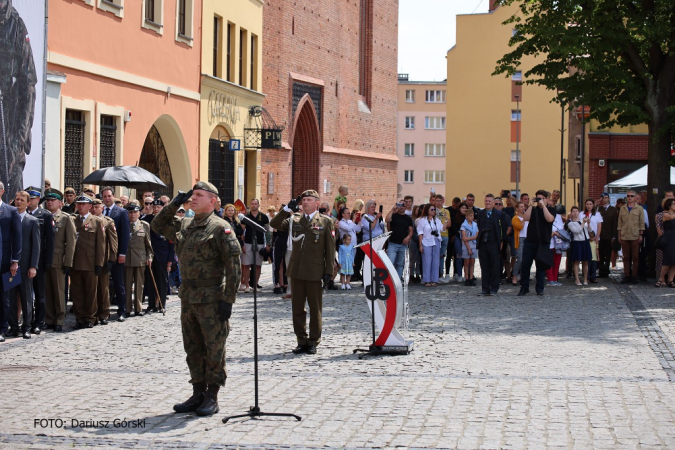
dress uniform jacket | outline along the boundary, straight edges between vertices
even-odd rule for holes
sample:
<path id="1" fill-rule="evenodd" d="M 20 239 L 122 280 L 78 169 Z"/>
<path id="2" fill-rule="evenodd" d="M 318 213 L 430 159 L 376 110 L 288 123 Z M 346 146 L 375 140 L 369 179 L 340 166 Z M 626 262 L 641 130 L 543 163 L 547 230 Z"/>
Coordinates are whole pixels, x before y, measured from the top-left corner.
<path id="1" fill-rule="evenodd" d="M 105 263 L 106 244 L 103 221 L 99 218 L 90 213 L 84 220 L 79 215 L 74 219 L 77 233 L 77 240 L 71 275 L 71 296 L 73 303 L 73 307 L 77 322 L 80 326 L 89 323 L 95 323 L 97 278 L 95 274 L 95 267 L 103 267 Z"/>
<path id="2" fill-rule="evenodd" d="M 62 325 L 65 317 L 65 278 L 63 272 L 63 267 L 72 268 L 73 262 L 77 235 L 73 216 L 58 209 L 53 215 L 54 225 L 54 249 L 51 267 L 47 271 L 45 295 L 46 317 L 46 323 L 50 325 Z"/>
<path id="3" fill-rule="evenodd" d="M 97 309 L 96 316 L 100 321 L 107 320 L 110 314 L 109 279 L 109 272 L 105 269 L 98 275 L 96 296 L 97 304 Z M 117 232 L 115 226 L 114 220 L 108 216 L 99 216 L 102 220 L 104 225 L 105 239 L 105 262 L 114 264 L 117 260 L 118 240 Z"/>
<path id="4" fill-rule="evenodd" d="M 150 226 L 146 221 L 139 220 L 134 223 L 130 223 L 130 233 L 129 246 L 127 252 L 125 263 L 125 267 L 145 267 L 148 260 L 153 258 L 153 251 L 150 238 Z"/>

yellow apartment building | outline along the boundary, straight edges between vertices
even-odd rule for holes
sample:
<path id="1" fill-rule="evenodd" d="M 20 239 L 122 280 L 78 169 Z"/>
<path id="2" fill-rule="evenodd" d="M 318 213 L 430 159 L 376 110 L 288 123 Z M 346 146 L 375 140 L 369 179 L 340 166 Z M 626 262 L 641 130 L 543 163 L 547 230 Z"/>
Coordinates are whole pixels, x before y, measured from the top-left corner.
<path id="1" fill-rule="evenodd" d="M 262 80 L 262 56 L 263 0 L 240 1 L 236 0 L 203 0 L 201 75 L 200 135 L 200 160 L 199 167 L 200 179 L 207 179 L 218 188 L 223 204 L 240 199 L 248 204 L 249 199 L 260 197 L 260 180 L 261 166 L 260 149 L 246 149 L 245 128 L 259 128 L 261 106 L 264 96 L 261 92 Z"/>
<path id="2" fill-rule="evenodd" d="M 510 50 L 508 42 L 513 32 L 512 27 L 501 24 L 517 10 L 517 5 L 500 7 L 491 2 L 490 12 L 483 14 L 457 15 L 456 45 L 448 51 L 446 169 L 446 198 L 463 197 L 470 193 L 475 194 L 477 205 L 482 205 L 484 194 L 491 193 L 498 195 L 503 190 L 508 189 L 515 193 L 518 150 L 520 154 L 520 192 L 532 194 L 539 189 L 553 190 L 561 188 L 561 122 L 563 114 L 560 105 L 550 102 L 555 94 L 542 87 L 519 84 L 523 74 L 534 65 L 534 59 L 524 60 L 522 70 L 509 79 L 502 75 L 492 76 L 498 60 Z M 573 185 L 565 175 L 564 204 L 571 205 L 574 200 Z M 568 133 L 564 132 L 562 146 L 564 159 L 568 159 Z M 566 111 L 564 121 L 567 128 L 569 115 Z"/>

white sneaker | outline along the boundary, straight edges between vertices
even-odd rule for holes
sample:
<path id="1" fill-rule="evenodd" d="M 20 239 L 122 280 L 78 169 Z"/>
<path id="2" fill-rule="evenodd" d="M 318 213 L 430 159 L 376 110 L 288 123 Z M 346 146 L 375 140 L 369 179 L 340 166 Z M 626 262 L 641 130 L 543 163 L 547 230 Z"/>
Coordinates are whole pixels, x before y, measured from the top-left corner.
<path id="1" fill-rule="evenodd" d="M 341 284 L 340 287 L 341 290 L 345 290 L 346 289 L 346 285 L 345 284 Z"/>
<path id="2" fill-rule="evenodd" d="M 446 276 L 441 277 L 439 281 L 446 284 L 450 282 L 450 278 L 449 275 L 444 275 Z"/>
<path id="3" fill-rule="evenodd" d="M 351 290 L 352 288 L 350 284 L 346 284 L 346 288 L 347 290 Z"/>
<path id="4" fill-rule="evenodd" d="M 466 281 L 465 277 L 461 276 L 460 275 L 459 280 L 458 282 L 462 283 Z"/>

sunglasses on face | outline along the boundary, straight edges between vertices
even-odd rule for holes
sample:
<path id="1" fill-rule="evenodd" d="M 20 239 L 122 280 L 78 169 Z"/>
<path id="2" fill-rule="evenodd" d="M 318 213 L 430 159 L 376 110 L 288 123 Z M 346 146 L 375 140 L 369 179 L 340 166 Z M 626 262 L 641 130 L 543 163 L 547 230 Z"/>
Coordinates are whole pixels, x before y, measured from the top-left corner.
<path id="1" fill-rule="evenodd" d="M 433 209 L 428 210 L 431 212 L 435 212 L 437 210 Z"/>
<path id="2" fill-rule="evenodd" d="M 150 201 L 149 203 L 147 202 L 146 201 L 145 205 L 152 205 L 152 204 Z"/>
<path id="3" fill-rule="evenodd" d="M 627 195 L 627 197 L 635 197 L 635 195 Z"/>
<path id="4" fill-rule="evenodd" d="M 503 204 L 501 203 L 496 203 L 493 205 L 498 206 L 503 206 Z"/>

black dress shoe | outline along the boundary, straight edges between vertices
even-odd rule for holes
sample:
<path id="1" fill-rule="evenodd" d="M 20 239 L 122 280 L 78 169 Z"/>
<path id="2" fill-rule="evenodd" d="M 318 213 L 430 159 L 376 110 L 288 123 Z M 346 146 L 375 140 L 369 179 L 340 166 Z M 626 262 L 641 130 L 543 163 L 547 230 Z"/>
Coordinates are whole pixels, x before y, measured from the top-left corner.
<path id="1" fill-rule="evenodd" d="M 287 286 L 283 286 L 282 289 L 282 291 L 284 294 L 287 293 Z"/>
<path id="2" fill-rule="evenodd" d="M 307 348 L 306 353 L 309 354 L 316 354 L 317 352 L 316 346 L 314 345 L 308 345 Z"/>
<path id="3" fill-rule="evenodd" d="M 620 284 L 630 284 L 631 282 L 631 281 L 630 277 L 623 277 L 620 282 Z"/>
<path id="4" fill-rule="evenodd" d="M 18 330 L 13 329 L 9 329 L 5 334 L 6 337 L 18 337 L 19 335 L 19 334 Z"/>
<path id="5" fill-rule="evenodd" d="M 299 345 L 291 351 L 295 354 L 299 354 L 307 352 L 307 347 L 309 346 L 303 345 Z"/>
<path id="6" fill-rule="evenodd" d="M 542 291 L 537 291 L 536 294 L 538 296 L 543 296 L 544 294 L 544 292 Z"/>
<path id="7" fill-rule="evenodd" d="M 135 315 L 135 317 L 144 316 L 144 312 L 140 311 L 141 312 L 136 312 Z"/>
<path id="8" fill-rule="evenodd" d="M 0 343 L 3 342 L 5 342 L 5 338 L 4 334 L 0 334 Z"/>
<path id="9" fill-rule="evenodd" d="M 60 325 L 55 325 L 54 327 L 54 331 L 57 332 L 62 332 L 62 326 Z"/>
<path id="10" fill-rule="evenodd" d="M 46 324 L 41 328 L 44 329 L 53 329 L 54 327 L 54 325 L 50 324 Z"/>
<path id="11" fill-rule="evenodd" d="M 488 291 L 482 291 L 480 295 L 483 296 L 491 296 L 492 294 Z"/>
<path id="12" fill-rule="evenodd" d="M 517 296 L 524 296 L 528 294 L 529 293 L 529 289 L 527 289 L 521 288 Z"/>
<path id="13" fill-rule="evenodd" d="M 31 335 L 30 331 L 24 331 L 22 337 L 23 335 L 23 339 L 31 339 Z"/>
<path id="14" fill-rule="evenodd" d="M 91 322 L 87 322 L 84 326 L 86 328 L 93 328 L 93 324 Z"/>
<path id="15" fill-rule="evenodd" d="M 274 294 L 278 294 L 277 295 L 282 293 L 282 288 L 277 286 L 278 287 L 274 287 L 273 292 Z"/>
<path id="16" fill-rule="evenodd" d="M 73 328 L 76 330 L 82 329 L 86 326 L 85 325 L 78 322 L 76 322 Z"/>
<path id="17" fill-rule="evenodd" d="M 34 327 L 31 329 L 31 333 L 34 334 L 39 335 L 41 333 L 41 329 L 38 327 Z"/>
<path id="18" fill-rule="evenodd" d="M 117 320 L 119 321 L 117 322 L 124 322 L 126 319 L 124 314 L 120 315 L 119 315 Z"/>
<path id="19" fill-rule="evenodd" d="M 103 319 L 99 321 L 100 325 L 107 325 L 108 323 L 109 322 L 105 319 Z"/>
<path id="20" fill-rule="evenodd" d="M 595 279 L 591 279 L 590 281 L 589 279 L 589 283 L 597 284 L 599 282 Z"/>

